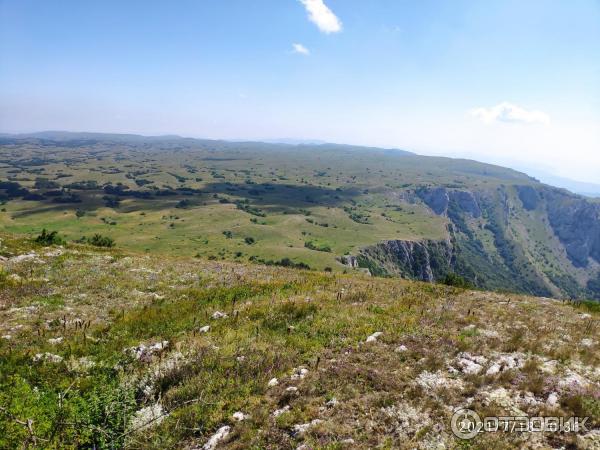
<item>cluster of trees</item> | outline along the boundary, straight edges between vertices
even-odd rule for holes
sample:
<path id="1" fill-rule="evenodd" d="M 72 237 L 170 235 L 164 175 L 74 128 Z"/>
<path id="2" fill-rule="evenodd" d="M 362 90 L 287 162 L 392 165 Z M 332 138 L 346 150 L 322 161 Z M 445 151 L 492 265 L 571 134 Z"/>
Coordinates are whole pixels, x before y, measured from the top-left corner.
<path id="1" fill-rule="evenodd" d="M 37 243 L 44 246 L 59 245 L 65 245 L 66 243 L 65 239 L 60 236 L 57 231 L 49 231 L 44 228 L 41 233 L 33 240 Z M 89 238 L 84 236 L 75 242 L 84 243 L 98 247 L 111 248 L 115 246 L 115 242 L 112 238 L 98 234 L 95 234 Z"/>
<path id="2" fill-rule="evenodd" d="M 310 266 L 302 261 L 297 263 L 286 257 L 279 260 L 266 260 L 259 258 L 255 256 L 252 256 L 248 259 L 251 261 L 270 266 L 277 266 L 293 268 L 300 269 L 310 270 Z"/>
<path id="3" fill-rule="evenodd" d="M 94 234 L 91 238 L 86 237 L 82 237 L 79 242 L 82 243 L 86 243 L 97 247 L 101 247 L 110 248 L 115 246 L 115 242 L 112 238 L 98 234 Z"/>
<path id="4" fill-rule="evenodd" d="M 304 244 L 305 247 L 311 250 L 319 251 L 324 252 L 330 252 L 332 251 L 330 246 L 325 244 L 321 244 L 314 241 L 306 241 Z"/>

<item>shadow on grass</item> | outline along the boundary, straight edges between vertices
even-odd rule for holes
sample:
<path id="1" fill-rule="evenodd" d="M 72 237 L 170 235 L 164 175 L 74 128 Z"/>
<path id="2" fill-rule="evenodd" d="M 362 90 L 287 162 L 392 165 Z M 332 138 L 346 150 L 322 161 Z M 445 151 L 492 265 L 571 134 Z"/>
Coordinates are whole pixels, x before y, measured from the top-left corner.
<path id="1" fill-rule="evenodd" d="M 221 183 L 211 183 L 199 192 L 190 193 L 180 189 L 174 190 L 172 195 L 153 195 L 148 198 L 138 198 L 124 191 L 122 195 L 108 195 L 121 203 L 114 210 L 118 213 L 129 213 L 139 211 L 163 211 L 179 207 L 187 209 L 223 203 L 235 203 L 252 208 L 258 208 L 274 213 L 302 213 L 299 210 L 314 206 L 339 207 L 349 202 L 360 194 L 359 189 L 335 189 L 317 186 L 265 183 L 257 184 L 225 182 Z M 50 200 L 31 202 L 31 208 L 13 213 L 13 217 L 17 219 L 43 213 L 56 212 L 73 212 L 79 210 L 89 213 L 107 206 L 103 197 L 107 196 L 106 192 L 99 190 L 70 190 L 82 200 L 78 203 L 54 203 Z"/>

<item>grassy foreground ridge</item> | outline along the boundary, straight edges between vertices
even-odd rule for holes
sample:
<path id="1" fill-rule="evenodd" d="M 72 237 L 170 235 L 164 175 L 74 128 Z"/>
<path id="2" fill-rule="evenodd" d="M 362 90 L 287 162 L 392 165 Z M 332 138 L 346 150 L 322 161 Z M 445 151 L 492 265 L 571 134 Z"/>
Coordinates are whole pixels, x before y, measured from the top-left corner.
<path id="1" fill-rule="evenodd" d="M 532 415 L 587 416 L 589 429 L 600 426 L 600 353 L 598 349 L 598 306 L 593 303 L 574 304 L 548 299 L 460 289 L 449 286 L 362 275 L 308 271 L 175 256 L 154 256 L 86 245 L 44 246 L 24 237 L 2 233 L 0 247 L 0 448 L 206 448 L 330 448 L 473 448 L 597 448 L 600 436 L 593 431 L 570 434 L 528 434 L 486 433 L 466 442 L 455 438 L 449 427 L 454 409 L 468 406 L 483 415 Z"/>

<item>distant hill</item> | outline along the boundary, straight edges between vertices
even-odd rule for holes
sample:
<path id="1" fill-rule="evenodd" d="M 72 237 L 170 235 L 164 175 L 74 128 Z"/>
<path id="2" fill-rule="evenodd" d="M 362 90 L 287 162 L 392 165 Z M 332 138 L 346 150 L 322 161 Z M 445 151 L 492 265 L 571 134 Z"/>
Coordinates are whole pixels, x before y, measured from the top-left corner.
<path id="1" fill-rule="evenodd" d="M 541 183 L 520 171 L 469 160 L 420 156 L 407 151 L 335 144 L 279 144 L 255 142 L 236 142 L 163 136 L 156 137 L 52 132 L 0 138 L 0 198 L 4 202 L 0 225 L 8 231 L 35 234 L 46 228 L 59 231 L 72 241 L 95 233 L 109 235 L 124 247 L 139 251 L 337 271 L 362 270 L 378 276 L 395 276 L 435 282 L 457 274 L 476 287 L 564 298 L 600 298 L 600 202 Z"/>
<path id="2" fill-rule="evenodd" d="M 600 197 L 600 184 L 582 182 L 562 177 L 555 176 L 546 172 L 533 169 L 528 169 L 527 172 L 539 179 L 543 182 L 558 187 L 563 188 L 575 193 L 591 197 Z"/>

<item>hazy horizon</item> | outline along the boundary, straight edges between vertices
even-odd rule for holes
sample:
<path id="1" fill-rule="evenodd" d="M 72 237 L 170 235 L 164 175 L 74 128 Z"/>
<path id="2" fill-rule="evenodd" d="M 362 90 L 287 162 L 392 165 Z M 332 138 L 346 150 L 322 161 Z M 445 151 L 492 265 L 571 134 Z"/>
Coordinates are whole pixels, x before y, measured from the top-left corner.
<path id="1" fill-rule="evenodd" d="M 541 182 L 558 187 L 564 188 L 576 193 L 593 197 L 600 197 L 600 185 L 592 182 L 586 182 L 571 178 L 561 177 L 549 172 L 545 171 L 543 167 L 534 167 L 520 164 L 518 161 L 486 161 L 475 157 L 445 154 L 432 155 L 428 155 L 417 152 L 409 148 L 387 147 L 379 147 L 385 149 L 403 151 L 407 151 L 422 156 L 437 156 L 450 158 L 467 159 L 501 166 L 521 172 L 540 180 Z M 119 135 L 131 135 L 151 138 L 172 137 L 187 139 L 212 140 L 204 136 L 187 136 L 170 133 L 158 135 L 130 133 L 100 132 L 61 130 L 39 130 L 20 133 L 10 133 L 0 132 L 0 134 L 19 136 L 24 136 L 48 133 L 96 134 Z M 240 139 L 220 139 L 231 142 L 259 142 L 292 145 L 316 145 L 327 144 L 356 146 L 357 144 L 349 143 L 331 142 L 313 139 L 280 138 L 250 139 L 238 138 Z"/>
<path id="2" fill-rule="evenodd" d="M 413 3 L 387 0 L 368 2 L 332 0 L 261 0 L 251 5 L 242 1 L 170 4 L 108 1 L 93 5 L 70 1 L 53 4 L 37 1 L 0 1 L 0 131 L 13 133 L 52 130 L 129 133 L 148 135 L 178 134 L 191 137 L 233 140 L 303 139 L 381 147 L 404 148 L 425 155 L 461 157 L 512 167 L 537 167 L 552 175 L 590 183 L 600 183 L 600 3 L 590 0 L 564 2 L 496 0 L 484 3 L 462 0 L 449 4 L 439 1 Z"/>

